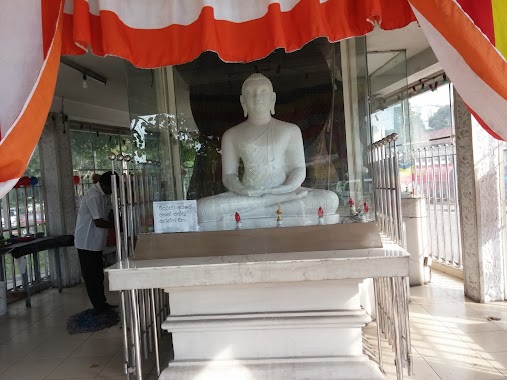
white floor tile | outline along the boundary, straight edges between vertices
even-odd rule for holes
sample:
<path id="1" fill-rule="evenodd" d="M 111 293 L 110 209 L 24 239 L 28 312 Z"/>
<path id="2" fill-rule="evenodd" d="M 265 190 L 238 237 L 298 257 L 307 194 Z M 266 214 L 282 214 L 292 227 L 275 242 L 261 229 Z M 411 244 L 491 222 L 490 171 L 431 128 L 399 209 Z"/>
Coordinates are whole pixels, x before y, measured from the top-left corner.
<path id="1" fill-rule="evenodd" d="M 26 358 L 14 364 L 8 369 L 0 375 L 0 380 L 42 380 L 48 375 L 60 364 L 62 360 L 53 358 L 37 359 L 28 359 Z"/>
<path id="2" fill-rule="evenodd" d="M 485 352 L 489 353 L 500 352 L 507 352 L 507 331 L 493 331 L 491 332 L 477 332 L 469 333 L 464 337 L 464 341 L 468 343 L 472 348 L 479 352 Z"/>
<path id="3" fill-rule="evenodd" d="M 67 379 L 90 378 L 95 378 L 104 368 L 111 359 L 113 357 L 107 356 L 101 356 L 97 357 L 71 357 L 66 359 L 45 378 L 48 379 Z"/>
<path id="4" fill-rule="evenodd" d="M 453 356 L 431 357 L 424 358 L 442 380 L 483 380 L 504 379 L 504 376 L 487 361 L 478 355 L 451 355 Z"/>
<path id="5" fill-rule="evenodd" d="M 122 344 L 123 344 L 121 339 L 88 339 L 75 350 L 71 355 L 73 357 L 105 356 L 112 357 L 118 353 L 122 352 Z"/>
<path id="6" fill-rule="evenodd" d="M 123 380 L 122 331 L 119 325 L 96 333 L 71 335 L 66 332 L 65 326 L 68 316 L 91 307 L 83 285 L 64 290 L 60 295 L 54 288 L 32 297 L 33 305 L 31 309 L 25 307 L 23 301 L 9 305 L 8 314 L 0 317 L 0 380 L 74 379 Z M 492 380 L 507 377 L 507 303 L 489 304 L 475 304 L 463 296 L 463 283 L 451 277 L 434 271 L 432 281 L 429 285 L 411 288 L 410 318 L 415 375 L 404 379 L 427 380 Z M 395 379 L 394 355 L 386 340 L 382 342 L 387 379 Z M 363 330 L 376 350 L 376 328 L 374 322 Z M 151 372 L 147 379 L 156 378 L 153 374 L 154 360 L 144 363 L 143 372 Z M 117 303 L 117 295 L 113 294 L 107 297 L 113 303 Z M 487 316 L 498 316 L 501 321 L 488 321 Z"/>
<path id="7" fill-rule="evenodd" d="M 507 376 L 507 352 L 499 352 L 495 353 L 484 353 L 480 355 L 485 359 L 498 370 L 502 373 Z"/>

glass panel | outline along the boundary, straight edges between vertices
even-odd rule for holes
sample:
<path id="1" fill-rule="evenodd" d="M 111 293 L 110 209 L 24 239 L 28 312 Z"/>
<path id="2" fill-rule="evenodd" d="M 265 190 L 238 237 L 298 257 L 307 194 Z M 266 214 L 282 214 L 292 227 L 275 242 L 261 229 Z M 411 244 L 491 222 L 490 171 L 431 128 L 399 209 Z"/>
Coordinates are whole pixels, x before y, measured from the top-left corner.
<path id="1" fill-rule="evenodd" d="M 132 155 L 132 141 L 130 131 L 112 128 L 87 126 L 84 128 L 74 125 L 71 131 L 71 145 L 74 174 L 83 178 L 87 183 L 91 181 L 91 175 L 94 173 L 102 173 L 111 170 L 111 161 L 107 158 L 111 153 L 118 154 L 120 153 Z"/>
<path id="2" fill-rule="evenodd" d="M 372 127 L 373 141 L 377 141 L 393 133 L 397 133 L 399 137 L 396 145 L 406 146 L 410 146 L 411 141 L 407 87 L 406 51 L 389 51 L 387 52 L 368 52 L 368 62 L 370 66 L 370 84 L 371 98 L 370 102 L 372 117 L 371 123 Z"/>
<path id="3" fill-rule="evenodd" d="M 413 112 L 409 105 L 407 85 L 406 51 L 391 51 L 368 52 L 368 63 L 370 67 L 371 115 L 372 134 L 374 143 L 395 132 L 399 137 L 395 144 L 399 153 L 400 179 L 401 191 L 408 193 L 413 192 L 413 177 L 414 171 L 412 149 L 411 121 L 417 122 L 417 119 L 412 119 Z"/>
<path id="4" fill-rule="evenodd" d="M 373 214 L 373 200 L 372 169 L 369 163 L 369 146 L 371 142 L 371 131 L 369 109 L 368 73 L 366 41 L 363 37 L 344 41 L 341 45 L 343 88 L 343 96 L 345 107 L 345 133 L 341 138 L 346 140 L 346 169 L 343 175 L 343 180 L 337 186 L 340 197 L 340 215 L 348 215 L 354 212 L 354 207 L 358 212 L 366 203 L 370 211 L 366 216 L 367 220 Z M 352 200 L 355 204 L 351 211 L 349 204 Z M 335 95 L 340 96 L 339 88 Z"/>
<path id="5" fill-rule="evenodd" d="M 431 90 L 422 92 L 419 85 L 419 93 L 409 99 L 410 107 L 410 123 L 412 127 L 413 135 L 413 148 L 418 148 L 426 146 L 430 143 L 446 144 L 451 142 L 451 138 L 454 134 L 453 129 L 451 103 L 451 87 L 450 83 L 441 83 L 436 90 L 432 91 Z M 425 87 L 429 87 L 428 83 Z M 435 83 L 440 83 L 436 80 Z"/>
<path id="6" fill-rule="evenodd" d="M 369 114 L 365 38 L 356 38 L 341 44 L 331 44 L 325 39 L 315 40 L 298 51 L 288 54 L 279 49 L 264 59 L 246 64 L 224 63 L 214 53 L 208 52 L 188 64 L 154 70 L 141 70 L 127 64 L 129 102 L 134 155 L 139 173 L 145 173 L 150 163 L 158 168 L 161 179 L 160 200 L 198 200 L 199 230 L 236 229 L 235 212 L 240 214 L 243 228 L 272 227 L 277 226 L 277 208 L 283 211 L 283 226 L 313 225 L 319 223 L 318 208 L 323 208 L 325 223 L 367 221 L 373 210 L 367 215 L 350 216 L 349 198 L 353 198 L 358 206 L 372 201 L 371 172 L 368 166 L 368 147 L 371 142 Z M 269 118 L 274 101 L 274 119 Z M 251 77 L 257 73 L 269 78 Z"/>
<path id="7" fill-rule="evenodd" d="M 92 133 L 89 131 L 75 130 L 71 130 L 71 143 L 72 161 L 74 170 L 86 172 L 89 171 L 93 171 L 95 167 L 93 152 L 92 139 Z"/>

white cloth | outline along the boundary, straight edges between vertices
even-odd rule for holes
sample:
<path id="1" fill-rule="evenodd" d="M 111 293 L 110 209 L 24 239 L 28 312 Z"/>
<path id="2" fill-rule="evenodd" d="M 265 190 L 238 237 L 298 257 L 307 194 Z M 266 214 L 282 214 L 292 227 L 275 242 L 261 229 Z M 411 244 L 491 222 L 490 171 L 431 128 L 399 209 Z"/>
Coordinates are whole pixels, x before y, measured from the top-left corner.
<path id="1" fill-rule="evenodd" d="M 94 251 L 101 251 L 105 248 L 108 230 L 105 228 L 100 228 L 95 226 L 94 220 L 99 219 L 108 220 L 108 216 L 111 209 L 111 196 L 105 194 L 101 188 L 99 183 L 92 186 L 85 194 L 82 199 L 77 218 L 75 233 L 75 248 L 80 249 Z"/>

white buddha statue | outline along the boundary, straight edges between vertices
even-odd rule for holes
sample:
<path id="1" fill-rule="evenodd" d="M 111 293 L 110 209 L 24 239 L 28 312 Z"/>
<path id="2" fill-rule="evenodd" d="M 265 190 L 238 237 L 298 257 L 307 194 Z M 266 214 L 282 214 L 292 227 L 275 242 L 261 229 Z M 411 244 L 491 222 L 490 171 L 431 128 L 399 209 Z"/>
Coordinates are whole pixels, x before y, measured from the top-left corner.
<path id="1" fill-rule="evenodd" d="M 198 200 L 197 206 L 199 225 L 219 223 L 226 219 L 232 221 L 236 212 L 240 214 L 243 221 L 250 219 L 255 220 L 253 227 L 268 227 L 273 225 L 278 207 L 282 208 L 284 220 L 289 219 L 293 220 L 292 225 L 317 224 L 317 212 L 320 206 L 327 215 L 334 215 L 339 203 L 338 196 L 333 192 L 325 190 L 311 189 L 300 187 L 306 176 L 306 168 L 302 135 L 298 126 L 273 118 L 276 96 L 270 80 L 262 74 L 253 74 L 244 82 L 240 99 L 247 120 L 227 130 L 223 136 L 221 145 L 222 163 L 222 181 L 228 192 Z M 241 179 L 239 175 L 240 159 L 243 163 L 244 171 Z M 308 218 L 315 222 L 307 223 Z M 220 227 L 212 227 L 207 229 L 217 229 Z"/>

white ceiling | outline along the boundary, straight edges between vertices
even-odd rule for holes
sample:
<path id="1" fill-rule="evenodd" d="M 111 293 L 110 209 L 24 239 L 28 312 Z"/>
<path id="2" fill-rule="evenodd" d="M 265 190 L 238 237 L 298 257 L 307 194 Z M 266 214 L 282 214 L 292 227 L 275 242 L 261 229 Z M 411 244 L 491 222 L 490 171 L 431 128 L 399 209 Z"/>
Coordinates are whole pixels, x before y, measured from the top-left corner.
<path id="1" fill-rule="evenodd" d="M 381 52 L 383 53 L 368 54 L 368 69 L 370 74 L 375 71 L 386 63 L 397 54 L 395 51 L 406 50 L 406 60 L 430 47 L 428 42 L 424 34 L 419 26 L 415 21 L 404 28 L 387 31 L 382 29 L 377 26 L 373 31 L 366 36 L 367 48 L 368 52 Z"/>
<path id="2" fill-rule="evenodd" d="M 88 87 L 83 89 L 83 74 L 76 70 L 64 64 L 60 65 L 55 93 L 56 96 L 75 101 L 111 109 L 119 110 L 128 112 L 127 85 L 124 63 L 122 59 L 115 57 L 107 57 L 103 58 L 95 56 L 91 54 L 86 55 L 65 57 L 90 70 L 107 78 L 107 82 L 106 86 L 88 77 L 87 81 Z"/>

